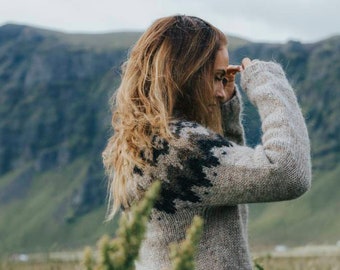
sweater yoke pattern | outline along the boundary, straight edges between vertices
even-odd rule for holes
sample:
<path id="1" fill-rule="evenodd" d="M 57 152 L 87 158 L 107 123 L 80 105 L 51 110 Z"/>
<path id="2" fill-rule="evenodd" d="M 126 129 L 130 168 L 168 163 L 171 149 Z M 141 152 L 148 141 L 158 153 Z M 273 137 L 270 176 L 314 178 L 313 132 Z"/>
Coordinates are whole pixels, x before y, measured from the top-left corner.
<path id="1" fill-rule="evenodd" d="M 218 158 L 214 156 L 212 149 L 215 147 L 220 147 L 225 146 L 230 148 L 231 144 L 221 136 L 210 134 L 211 138 L 205 136 L 203 137 L 198 133 L 191 132 L 200 128 L 199 124 L 192 122 L 180 121 L 176 121 L 171 124 L 172 131 L 177 138 L 184 135 L 189 138 L 187 142 L 197 146 L 197 148 L 191 151 L 183 147 L 176 148 L 177 155 L 177 159 L 181 161 L 181 167 L 173 165 L 175 164 L 170 164 L 165 168 L 167 181 L 162 181 L 160 197 L 155 204 L 155 208 L 160 211 L 163 211 L 169 214 L 174 214 L 176 210 L 175 200 L 179 200 L 194 203 L 201 202 L 202 200 L 199 194 L 194 191 L 192 187 L 211 187 L 212 183 L 204 171 L 204 167 L 215 167 L 220 165 Z M 160 166 L 157 161 L 160 155 L 167 155 L 169 152 L 169 143 L 163 140 L 163 143 L 157 148 L 153 148 L 153 153 L 154 159 L 153 166 L 156 167 Z M 207 190 L 204 194 L 208 194 Z"/>

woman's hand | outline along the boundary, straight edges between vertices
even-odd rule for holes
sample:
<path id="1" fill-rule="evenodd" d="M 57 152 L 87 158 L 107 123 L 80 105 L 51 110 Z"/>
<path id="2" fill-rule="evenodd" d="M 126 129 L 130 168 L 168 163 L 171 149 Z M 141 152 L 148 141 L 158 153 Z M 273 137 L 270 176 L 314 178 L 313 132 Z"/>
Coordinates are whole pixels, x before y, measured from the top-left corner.
<path id="1" fill-rule="evenodd" d="M 230 65 L 227 67 L 227 71 L 225 77 L 227 80 L 226 84 L 224 86 L 224 90 L 226 95 L 226 99 L 222 102 L 226 102 L 228 101 L 234 96 L 235 92 L 235 80 L 236 74 L 242 70 L 242 67 L 238 65 Z"/>
<path id="2" fill-rule="evenodd" d="M 252 62 L 250 58 L 244 58 L 242 61 L 242 65 L 230 65 L 227 67 L 227 71 L 225 76 L 226 80 L 226 82 L 224 85 L 225 99 L 220 101 L 223 103 L 228 101 L 234 96 L 235 92 L 235 78 L 237 73 L 243 70 L 250 65 L 251 65 L 251 61 Z"/>

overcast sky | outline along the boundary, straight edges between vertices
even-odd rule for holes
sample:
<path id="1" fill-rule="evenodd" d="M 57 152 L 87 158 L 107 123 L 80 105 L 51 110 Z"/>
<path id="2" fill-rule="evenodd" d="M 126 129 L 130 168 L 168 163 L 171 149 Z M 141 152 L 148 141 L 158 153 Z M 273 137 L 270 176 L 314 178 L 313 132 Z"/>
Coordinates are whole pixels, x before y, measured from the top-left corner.
<path id="1" fill-rule="evenodd" d="M 24 24 L 68 32 L 97 33 L 131 30 L 144 30 L 156 19 L 160 17 L 177 14 L 182 14 L 198 16 L 208 21 L 227 33 L 254 41 L 279 42 L 285 42 L 292 39 L 304 42 L 314 42 L 340 33 L 340 0 L 237 0 L 233 1 L 223 0 L 77 0 L 0 0 L 0 26 L 9 23 Z"/>

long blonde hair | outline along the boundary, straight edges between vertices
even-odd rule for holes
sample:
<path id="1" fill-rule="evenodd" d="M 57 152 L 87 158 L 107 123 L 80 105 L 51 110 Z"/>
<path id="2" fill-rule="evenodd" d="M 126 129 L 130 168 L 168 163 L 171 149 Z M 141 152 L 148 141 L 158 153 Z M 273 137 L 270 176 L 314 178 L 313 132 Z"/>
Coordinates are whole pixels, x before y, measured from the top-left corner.
<path id="1" fill-rule="evenodd" d="M 169 142 L 174 139 L 169 129 L 169 120 L 179 118 L 197 122 L 218 132 L 222 130 L 221 126 L 219 106 L 208 107 L 216 103 L 213 92 L 213 67 L 217 51 L 227 43 L 225 35 L 218 29 L 199 18 L 188 16 L 172 16 L 159 19 L 143 34 L 132 49 L 127 61 L 123 66 L 123 76 L 112 105 L 113 109 L 112 125 L 115 133 L 109 140 L 106 148 L 103 153 L 104 164 L 109 180 L 109 214 L 108 218 L 112 218 L 114 214 L 121 206 L 125 208 L 129 207 L 130 199 L 127 194 L 127 186 L 132 178 L 132 174 L 134 167 L 143 168 L 146 164 L 141 158 L 141 154 L 152 156 L 152 137 L 157 134 Z"/>

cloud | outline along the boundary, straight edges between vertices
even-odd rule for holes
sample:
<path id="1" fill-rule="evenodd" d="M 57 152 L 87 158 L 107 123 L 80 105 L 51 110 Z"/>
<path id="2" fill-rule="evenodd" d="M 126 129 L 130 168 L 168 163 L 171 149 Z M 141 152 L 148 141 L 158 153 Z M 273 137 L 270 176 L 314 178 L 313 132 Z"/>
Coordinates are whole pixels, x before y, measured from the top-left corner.
<path id="1" fill-rule="evenodd" d="M 201 0 L 190 0 L 183 3 L 182 9 L 187 10 L 191 10 L 193 14 L 198 14 L 205 18 L 223 30 L 235 34 L 239 33 L 254 39 L 270 40 L 274 39 L 279 40 L 285 40 L 292 38 L 308 41 L 320 39 L 332 35 L 340 33 L 340 16 L 337 14 L 340 9 L 340 1 L 336 0 L 292 0 L 278 1 L 256 0 L 251 1 L 245 0 L 232 1 L 218 0 L 211 0 L 207 1 Z M 182 1 L 178 0 L 174 0 L 175 5 L 179 5 Z"/>
<path id="2" fill-rule="evenodd" d="M 195 15 L 207 20 L 225 32 L 258 41 L 285 41 L 290 38 L 305 41 L 314 41 L 339 33 L 340 17 L 337 13 L 340 8 L 340 0 L 284 0 L 277 1 L 255 0 L 250 1 L 244 0 L 233 1 L 219 0 L 142 0 L 122 0 L 118 1 L 106 0 L 91 1 L 87 0 L 32 0 L 28 1 L 22 0 L 14 0 L 8 1 L 0 0 L 5 2 L 1 3 L 0 16 L 0 24 L 7 22 L 13 22 L 33 25 L 72 32 L 104 32 L 122 30 L 145 30 L 156 18 L 177 14 Z"/>

